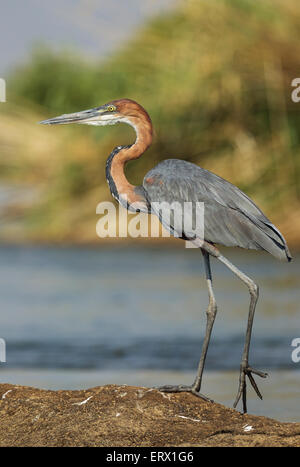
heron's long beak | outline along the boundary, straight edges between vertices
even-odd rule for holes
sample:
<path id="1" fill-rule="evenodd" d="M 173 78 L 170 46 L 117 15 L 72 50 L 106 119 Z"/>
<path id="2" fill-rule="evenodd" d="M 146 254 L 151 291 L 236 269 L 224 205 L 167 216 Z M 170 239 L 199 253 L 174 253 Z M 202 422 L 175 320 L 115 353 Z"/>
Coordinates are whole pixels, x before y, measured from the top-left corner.
<path id="1" fill-rule="evenodd" d="M 69 114 L 65 114 L 60 116 L 39 122 L 41 124 L 47 124 L 51 125 L 58 124 L 83 123 L 90 123 L 92 124 L 100 121 L 102 116 L 106 109 L 102 107 L 95 108 L 79 112 Z"/>

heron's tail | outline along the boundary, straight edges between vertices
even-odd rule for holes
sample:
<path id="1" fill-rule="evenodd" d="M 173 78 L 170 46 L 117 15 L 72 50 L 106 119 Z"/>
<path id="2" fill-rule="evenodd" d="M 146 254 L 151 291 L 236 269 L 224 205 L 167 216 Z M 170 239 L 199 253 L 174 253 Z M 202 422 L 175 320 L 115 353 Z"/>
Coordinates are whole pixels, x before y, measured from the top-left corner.
<path id="1" fill-rule="evenodd" d="M 287 260 L 289 263 L 292 259 L 292 257 L 287 244 L 284 238 L 277 228 L 270 222 L 260 221 L 259 224 L 257 222 L 258 227 L 263 231 L 265 235 L 265 240 L 259 245 L 264 249 L 277 258 L 281 260 Z"/>

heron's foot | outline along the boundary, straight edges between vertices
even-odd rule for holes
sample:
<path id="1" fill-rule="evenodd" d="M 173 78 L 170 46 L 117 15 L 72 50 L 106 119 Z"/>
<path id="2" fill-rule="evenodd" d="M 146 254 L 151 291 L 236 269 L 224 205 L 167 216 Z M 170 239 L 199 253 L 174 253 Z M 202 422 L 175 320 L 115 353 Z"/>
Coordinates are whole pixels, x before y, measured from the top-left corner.
<path id="1" fill-rule="evenodd" d="M 241 367 L 240 374 L 239 387 L 238 391 L 233 407 L 235 408 L 242 396 L 243 406 L 243 413 L 247 413 L 247 395 L 246 393 L 247 389 L 246 378 L 247 376 L 258 397 L 262 400 L 262 396 L 259 390 L 255 380 L 253 374 L 263 378 L 265 378 L 269 375 L 267 373 L 254 369 L 246 364 L 241 363 Z"/>
<path id="2" fill-rule="evenodd" d="M 154 388 L 161 392 L 171 393 L 188 392 L 206 401 L 210 402 L 214 402 L 213 400 L 203 395 L 198 391 L 197 391 L 193 385 L 189 386 L 185 385 L 166 385 Z"/>

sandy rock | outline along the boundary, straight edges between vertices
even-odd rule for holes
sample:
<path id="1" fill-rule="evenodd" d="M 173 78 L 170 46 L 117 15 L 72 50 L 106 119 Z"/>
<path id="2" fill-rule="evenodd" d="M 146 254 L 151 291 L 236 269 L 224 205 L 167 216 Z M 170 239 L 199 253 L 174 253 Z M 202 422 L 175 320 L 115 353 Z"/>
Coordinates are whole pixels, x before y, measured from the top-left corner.
<path id="1" fill-rule="evenodd" d="M 282 423 L 268 418 L 250 415 L 245 415 L 216 403 L 206 402 L 190 394 L 163 394 L 153 389 L 125 386 L 116 386 L 112 385 L 76 391 L 51 391 L 7 384 L 0 384 L 0 446 L 157 446 L 300 446 L 300 423 Z"/>

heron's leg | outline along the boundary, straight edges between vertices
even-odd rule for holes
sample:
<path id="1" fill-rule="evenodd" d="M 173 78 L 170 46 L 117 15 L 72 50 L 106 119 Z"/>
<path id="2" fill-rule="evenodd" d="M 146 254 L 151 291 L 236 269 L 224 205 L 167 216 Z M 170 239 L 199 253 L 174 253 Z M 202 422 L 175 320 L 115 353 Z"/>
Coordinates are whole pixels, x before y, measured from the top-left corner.
<path id="1" fill-rule="evenodd" d="M 217 307 L 213 291 L 212 284 L 212 279 L 209 254 L 206 250 L 201 248 L 202 253 L 204 258 L 205 266 L 206 278 L 208 287 L 209 299 L 209 303 L 208 308 L 206 313 L 207 317 L 206 332 L 202 348 L 202 350 L 197 372 L 196 378 L 192 386 L 183 386 L 185 385 L 174 386 L 172 385 L 159 387 L 158 389 L 163 392 L 191 392 L 196 395 L 206 400 L 211 401 L 211 400 L 201 394 L 200 393 L 203 372 L 208 348 L 210 340 L 211 334 L 217 311 Z"/>
<path id="2" fill-rule="evenodd" d="M 205 266 L 206 277 L 208 289 L 209 299 L 209 303 L 208 308 L 206 312 L 207 318 L 205 338 L 203 343 L 201 356 L 199 361 L 197 373 L 195 381 L 193 385 L 196 391 L 199 392 L 201 387 L 203 373 L 207 352 L 214 323 L 217 311 L 217 307 L 216 302 L 213 291 L 212 284 L 212 279 L 209 254 L 206 250 L 202 249 L 201 250 L 204 258 Z"/>
<path id="3" fill-rule="evenodd" d="M 249 361 L 249 353 L 252 329 L 256 305 L 258 298 L 259 290 L 257 285 L 248 277 L 223 256 L 220 253 L 217 258 L 224 264 L 247 285 L 250 293 L 250 302 L 247 327 L 244 347 L 240 369 L 239 389 L 233 406 L 236 407 L 241 397 L 243 401 L 243 412 L 247 413 L 246 394 L 246 376 L 247 376 L 258 397 L 262 400 L 262 396 L 257 386 L 252 373 L 261 377 L 265 378 L 268 374 L 257 370 L 256 370 L 249 366 L 248 359 Z"/>
<path id="4" fill-rule="evenodd" d="M 262 399 L 262 396 L 257 386 L 252 373 L 264 378 L 268 375 L 262 371 L 256 370 L 249 366 L 248 360 L 252 329 L 256 305 L 258 298 L 258 286 L 247 276 L 235 266 L 226 258 L 222 256 L 218 249 L 213 245 L 205 241 L 196 238 L 193 242 L 196 246 L 206 250 L 209 254 L 217 258 L 222 262 L 247 285 L 250 293 L 250 302 L 247 327 L 244 347 L 240 369 L 239 389 L 233 406 L 236 407 L 241 397 L 243 401 L 243 412 L 247 413 L 246 394 L 246 376 L 247 376 L 258 397 Z"/>

